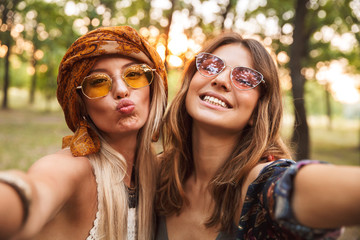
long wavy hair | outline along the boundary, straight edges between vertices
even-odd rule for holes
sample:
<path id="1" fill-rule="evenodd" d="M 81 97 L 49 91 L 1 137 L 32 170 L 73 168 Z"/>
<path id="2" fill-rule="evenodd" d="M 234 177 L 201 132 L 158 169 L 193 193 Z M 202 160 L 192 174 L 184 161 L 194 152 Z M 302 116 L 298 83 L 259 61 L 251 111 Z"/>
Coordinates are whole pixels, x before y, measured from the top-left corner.
<path id="1" fill-rule="evenodd" d="M 150 86 L 150 110 L 148 118 L 145 124 L 138 132 L 134 168 L 135 182 L 139 196 L 137 208 L 137 238 L 147 240 L 153 239 L 154 233 L 153 231 L 155 219 L 154 210 L 154 202 L 156 187 L 156 168 L 155 163 L 156 159 L 155 150 L 153 149 L 152 142 L 159 134 L 160 127 L 167 103 L 167 96 L 164 82 L 158 73 Z M 98 195 L 98 206 L 100 214 L 100 218 L 98 232 L 98 239 L 109 239 L 114 240 L 123 239 L 127 239 L 128 192 L 124 180 L 126 173 L 127 166 L 126 159 L 119 153 L 112 148 L 99 134 L 101 141 L 101 148 L 99 152 L 88 156 L 93 167 L 94 173 L 96 175 Z M 80 95 L 77 102 L 82 110 L 79 114 L 83 116 L 87 115 Z M 95 131 L 100 132 L 93 124 L 91 124 Z M 87 119 L 90 124 L 92 119 Z"/>
<path id="2" fill-rule="evenodd" d="M 241 189 L 247 175 L 256 165 L 270 155 L 277 159 L 290 157 L 289 151 L 281 139 L 279 131 L 283 113 L 281 92 L 277 68 L 271 56 L 259 41 L 252 39 L 246 39 L 235 33 L 224 33 L 206 44 L 201 51 L 212 53 L 219 47 L 230 44 L 240 44 L 249 50 L 252 57 L 254 69 L 262 73 L 266 83 L 261 85 L 261 95 L 252 116 L 253 124 L 246 126 L 232 153 L 218 170 L 209 183 L 209 189 L 215 205 L 210 217 L 205 224 L 206 227 L 220 226 L 221 231 L 230 231 L 236 216 L 236 210 L 241 200 Z M 182 84 L 177 94 L 174 98 L 164 117 L 163 133 L 164 151 L 161 158 L 156 204 L 158 214 L 168 216 L 180 213 L 183 206 L 188 203 L 184 190 L 184 184 L 194 169 L 191 131 L 192 127 L 192 119 L 186 111 L 185 100 L 191 81 L 196 71 L 195 57 L 186 66 L 182 80 Z"/>

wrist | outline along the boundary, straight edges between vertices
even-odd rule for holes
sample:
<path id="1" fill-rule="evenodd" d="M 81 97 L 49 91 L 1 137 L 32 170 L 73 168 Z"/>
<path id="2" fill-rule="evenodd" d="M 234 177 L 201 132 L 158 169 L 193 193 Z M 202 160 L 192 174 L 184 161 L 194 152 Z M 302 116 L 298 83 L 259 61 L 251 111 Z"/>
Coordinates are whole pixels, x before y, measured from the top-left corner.
<path id="1" fill-rule="evenodd" d="M 25 224 L 29 215 L 29 211 L 32 198 L 32 193 L 31 186 L 22 178 L 16 174 L 9 172 L 0 172 L 0 182 L 5 184 L 11 187 L 16 192 L 19 197 L 20 198 L 23 210 L 22 227 Z"/>

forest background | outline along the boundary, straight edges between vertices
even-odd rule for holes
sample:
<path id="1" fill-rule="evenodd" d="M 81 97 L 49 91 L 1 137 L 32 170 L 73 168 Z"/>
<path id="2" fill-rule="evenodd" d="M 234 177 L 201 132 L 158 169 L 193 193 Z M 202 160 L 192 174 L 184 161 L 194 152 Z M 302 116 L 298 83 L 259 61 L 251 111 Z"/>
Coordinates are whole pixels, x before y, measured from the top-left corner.
<path id="1" fill-rule="evenodd" d="M 117 0 L 67 0 L 0 0 L 0 62 L 1 118 L 4 122 L 9 109 L 56 111 L 60 110 L 55 100 L 56 80 L 59 63 L 66 50 L 77 37 L 99 26 L 129 25 L 134 27 L 154 45 L 166 63 L 169 74 L 170 101 L 178 88 L 180 75 L 185 62 L 197 53 L 204 41 L 227 30 L 235 31 L 263 42 L 278 64 L 284 93 L 285 111 L 284 135 L 292 145 L 295 160 L 312 158 L 317 145 L 312 142 L 314 137 L 324 135 L 320 141 L 331 138 L 336 142 L 350 144 L 347 150 L 348 154 L 343 156 L 335 154 L 335 158 L 347 164 L 360 164 L 360 43 L 360 0 L 293 0 L 289 1 L 269 0 L 210 0 L 206 1 L 196 0 Z M 342 132 L 330 137 L 330 133 Z M 315 132 L 324 129 L 324 133 Z"/>
<path id="2" fill-rule="evenodd" d="M 114 0 L 0 0 L 0 76 L 1 118 L 3 122 L 14 112 L 5 112 L 10 109 L 26 112 L 30 110 L 60 111 L 55 99 L 56 79 L 59 63 L 67 48 L 80 36 L 91 30 L 102 26 L 129 25 L 135 28 L 152 43 L 165 61 L 169 75 L 170 101 L 180 85 L 179 80 L 183 67 L 187 60 L 194 56 L 206 40 L 228 30 L 236 31 L 247 37 L 256 38 L 266 46 L 278 64 L 284 93 L 285 115 L 283 134 L 294 150 L 294 160 L 317 158 L 348 164 L 360 164 L 360 0 L 291 0 L 287 1 L 271 0 L 191 0 Z M 342 145 L 346 145 L 345 155 L 338 154 L 320 155 L 318 147 L 326 141 L 333 139 L 330 149 L 324 148 L 324 152 L 338 149 Z"/>
<path id="3" fill-rule="evenodd" d="M 67 48 L 80 36 L 93 29 L 103 26 L 130 25 L 136 29 L 154 45 L 165 62 L 169 75 L 169 101 L 171 101 L 180 84 L 179 80 L 186 61 L 195 55 L 207 39 L 230 30 L 237 32 L 245 36 L 257 39 L 265 45 L 278 65 L 284 94 L 285 115 L 282 133 L 286 141 L 293 147 L 294 159 L 318 159 L 337 164 L 360 165 L 360 0 L 175 0 L 0 0 L 0 169 L 15 168 L 25 169 L 38 158 L 59 149 L 62 137 L 71 133 L 67 128 L 55 96 L 58 66 Z M 360 239 L 360 228 L 352 228 L 344 239 Z"/>

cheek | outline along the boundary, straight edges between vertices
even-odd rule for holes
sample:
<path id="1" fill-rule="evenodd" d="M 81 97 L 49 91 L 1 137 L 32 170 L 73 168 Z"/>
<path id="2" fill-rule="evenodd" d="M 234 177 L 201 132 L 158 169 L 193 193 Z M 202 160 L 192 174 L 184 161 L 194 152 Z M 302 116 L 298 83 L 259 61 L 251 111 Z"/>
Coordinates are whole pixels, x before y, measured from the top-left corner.
<path id="1" fill-rule="evenodd" d="M 192 78 L 192 80 L 191 80 L 189 88 L 198 88 L 202 86 L 208 82 L 210 81 L 207 81 L 211 78 L 207 78 L 201 75 L 200 73 L 196 72 Z"/>
<path id="2" fill-rule="evenodd" d="M 186 98 L 191 98 L 195 96 L 204 84 L 201 78 L 197 77 L 197 74 L 195 74 L 191 81 L 189 85 L 187 94 Z"/>
<path id="3" fill-rule="evenodd" d="M 245 111 L 243 113 L 250 116 L 255 109 L 258 103 L 260 94 L 256 91 L 251 92 L 241 91 L 237 91 L 235 94 L 236 104 L 239 109 L 241 109 L 241 111 Z"/>
<path id="4" fill-rule="evenodd" d="M 243 104 L 249 108 L 255 108 L 259 100 L 260 96 L 260 90 L 256 88 L 246 91 L 236 91 L 235 94 L 235 98 L 236 98 L 238 103 Z"/>
<path id="5" fill-rule="evenodd" d="M 97 126 L 98 120 L 102 121 L 103 118 L 107 118 L 107 115 L 110 109 L 111 104 L 104 100 L 103 98 L 103 100 L 99 102 L 100 101 L 89 103 L 90 102 L 85 102 L 85 106 L 87 113 Z"/>
<path id="6" fill-rule="evenodd" d="M 258 104 L 259 99 L 259 95 L 255 94 L 256 95 L 249 97 L 247 100 L 243 100 L 248 102 L 248 104 L 246 106 L 249 117 L 249 124 L 252 125 L 253 123 L 253 116 Z"/>
<path id="7" fill-rule="evenodd" d="M 148 87 L 146 88 L 140 90 L 142 91 L 137 92 L 136 96 L 140 109 L 139 108 L 140 113 L 144 115 L 148 115 L 150 111 L 150 100 L 151 102 L 150 95 L 150 88 Z M 130 98 L 131 100 L 131 97 Z"/>

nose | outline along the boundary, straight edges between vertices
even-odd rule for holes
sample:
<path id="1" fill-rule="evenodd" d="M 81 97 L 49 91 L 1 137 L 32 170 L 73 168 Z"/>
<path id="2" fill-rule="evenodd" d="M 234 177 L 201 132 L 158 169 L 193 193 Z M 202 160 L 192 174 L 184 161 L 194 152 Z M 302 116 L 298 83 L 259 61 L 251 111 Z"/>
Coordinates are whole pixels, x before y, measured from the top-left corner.
<path id="1" fill-rule="evenodd" d="M 211 85 L 214 87 L 219 87 L 226 91 L 231 91 L 231 81 L 230 77 L 231 71 L 231 67 L 228 66 L 219 74 L 211 81 Z"/>
<path id="2" fill-rule="evenodd" d="M 124 80 L 120 77 L 118 77 L 113 79 L 113 84 L 112 89 L 113 97 L 116 99 L 122 99 L 120 98 L 128 97 L 130 93 L 127 85 Z"/>

